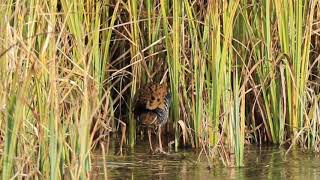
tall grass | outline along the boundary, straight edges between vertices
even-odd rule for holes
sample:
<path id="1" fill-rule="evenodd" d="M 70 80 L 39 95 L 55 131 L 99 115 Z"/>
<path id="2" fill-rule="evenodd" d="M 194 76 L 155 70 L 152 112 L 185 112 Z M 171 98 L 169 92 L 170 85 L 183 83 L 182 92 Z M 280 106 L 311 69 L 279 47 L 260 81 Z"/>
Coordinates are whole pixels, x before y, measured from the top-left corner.
<path id="1" fill-rule="evenodd" d="M 198 1 L 180 0 L 114 1 L 66 0 L 45 2 L 37 0 L 25 0 L 17 1 L 7 0 L 0 3 L 0 26 L 1 30 L 0 39 L 0 147 L 1 158 L 0 172 L 3 179 L 28 177 L 34 179 L 87 179 L 91 171 L 91 155 L 97 143 L 109 139 L 111 135 L 121 133 L 127 137 L 120 142 L 132 147 L 136 144 L 137 134 L 137 125 L 131 111 L 131 100 L 138 88 L 150 81 L 159 82 L 168 67 L 169 71 L 168 79 L 172 96 L 171 113 L 167 128 L 169 142 L 173 141 L 176 149 L 183 146 L 199 148 L 213 159 L 220 157 L 227 166 L 244 166 L 244 143 L 265 143 L 298 145 L 304 148 L 319 151 L 320 95 L 319 91 L 320 73 L 319 34 L 320 8 L 319 1 L 302 0 L 256 1 L 247 0 L 239 1 Z"/>

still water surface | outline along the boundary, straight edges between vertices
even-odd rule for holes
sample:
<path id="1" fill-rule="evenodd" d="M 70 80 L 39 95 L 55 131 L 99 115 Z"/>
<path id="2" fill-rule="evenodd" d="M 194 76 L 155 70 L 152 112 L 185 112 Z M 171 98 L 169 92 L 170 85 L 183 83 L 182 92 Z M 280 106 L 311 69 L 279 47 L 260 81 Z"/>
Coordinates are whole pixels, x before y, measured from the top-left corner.
<path id="1" fill-rule="evenodd" d="M 199 154 L 191 150 L 182 150 L 178 152 L 172 152 L 168 155 L 150 155 L 148 144 L 139 145 L 130 152 L 124 152 L 123 156 L 118 156 L 115 148 L 111 148 L 108 154 L 105 158 L 106 160 L 105 164 L 107 174 L 104 176 L 104 162 L 100 150 L 93 156 L 93 166 L 92 179 L 105 179 L 106 176 L 109 179 L 124 179 L 141 180 L 148 179 L 162 180 L 179 179 L 186 180 L 197 179 L 201 180 L 212 179 L 235 179 L 239 180 L 246 179 L 294 179 L 313 180 L 320 179 L 320 161 L 319 154 L 311 153 L 305 153 L 298 150 L 293 150 L 285 157 L 285 149 L 277 147 L 268 147 L 246 146 L 245 152 L 245 167 L 239 168 L 225 167 L 216 163 L 210 170 L 208 167 L 208 162 L 205 156 L 200 156 L 201 162 L 197 161 Z"/>

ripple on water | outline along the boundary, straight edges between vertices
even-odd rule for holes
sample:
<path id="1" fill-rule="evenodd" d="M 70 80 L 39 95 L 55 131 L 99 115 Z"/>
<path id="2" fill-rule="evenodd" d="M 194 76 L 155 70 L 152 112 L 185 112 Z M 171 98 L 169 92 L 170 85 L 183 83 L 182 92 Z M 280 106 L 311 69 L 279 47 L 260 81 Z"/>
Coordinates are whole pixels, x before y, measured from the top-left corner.
<path id="1" fill-rule="evenodd" d="M 200 157 L 201 161 L 197 162 L 198 154 L 191 150 L 184 150 L 176 153 L 171 151 L 169 155 L 150 155 L 148 145 L 146 144 L 141 144 L 136 147 L 134 151 L 124 153 L 124 156 L 110 155 L 117 153 L 114 148 L 109 148 L 109 154 L 105 158 L 107 162 L 105 164 L 107 171 L 106 177 L 109 179 L 161 179 L 165 180 L 172 179 L 181 179 L 185 180 L 194 179 L 255 179 L 259 178 L 276 179 L 317 179 L 320 175 L 320 159 L 314 153 L 304 153 L 298 150 L 294 150 L 285 157 L 285 150 L 277 147 L 265 147 L 247 146 L 245 152 L 245 167 L 239 168 L 235 168 L 225 167 L 218 163 L 210 171 L 208 168 L 208 163 L 205 156 Z M 105 179 L 103 158 L 99 150 L 92 156 L 93 167 L 92 176 L 95 180 L 100 179 Z"/>

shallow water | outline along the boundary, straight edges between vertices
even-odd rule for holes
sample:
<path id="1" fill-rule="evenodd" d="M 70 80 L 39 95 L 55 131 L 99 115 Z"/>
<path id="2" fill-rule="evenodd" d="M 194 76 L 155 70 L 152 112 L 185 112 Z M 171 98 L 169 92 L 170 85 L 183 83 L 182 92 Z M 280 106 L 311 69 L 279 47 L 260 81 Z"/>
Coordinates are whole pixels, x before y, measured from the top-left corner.
<path id="1" fill-rule="evenodd" d="M 99 150 L 93 156 L 93 166 L 92 179 L 117 179 L 135 179 L 139 180 L 148 179 L 160 179 L 164 180 L 177 179 L 187 180 L 192 179 L 255 179 L 259 178 L 266 179 L 320 179 L 320 161 L 319 154 L 311 153 L 305 153 L 298 150 L 293 150 L 285 157 L 285 150 L 277 147 L 268 147 L 246 146 L 245 152 L 245 166 L 241 168 L 237 168 L 225 167 L 216 163 L 210 170 L 208 167 L 208 162 L 205 156 L 200 156 L 201 162 L 197 161 L 199 154 L 191 150 L 182 150 L 176 153 L 171 151 L 169 155 L 151 155 L 147 144 L 137 145 L 135 149 L 130 152 L 124 152 L 124 156 L 118 156 L 115 148 L 109 149 L 109 154 L 105 158 L 107 162 L 105 164 L 107 174 L 104 176 L 103 158 Z"/>

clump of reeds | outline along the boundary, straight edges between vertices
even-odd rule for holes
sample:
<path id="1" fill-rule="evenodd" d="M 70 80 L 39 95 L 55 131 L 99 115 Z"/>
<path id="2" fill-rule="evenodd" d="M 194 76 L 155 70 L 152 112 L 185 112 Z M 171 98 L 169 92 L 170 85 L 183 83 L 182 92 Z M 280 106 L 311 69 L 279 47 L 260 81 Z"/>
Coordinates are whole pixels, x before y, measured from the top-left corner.
<path id="1" fill-rule="evenodd" d="M 319 34 L 320 8 L 319 1 L 303 0 L 254 1 L 246 0 L 225 1 L 153 0 L 139 1 L 133 0 L 125 1 L 55 0 L 51 1 L 29 0 L 14 1 L 8 0 L 0 3 L 0 43 L 0 146 L 1 160 L 0 167 L 1 179 L 20 178 L 61 179 L 66 177 L 74 179 L 86 179 L 91 171 L 90 155 L 95 145 L 112 133 L 122 132 L 122 142 L 134 147 L 136 138 L 136 124 L 131 112 L 131 98 L 139 87 L 151 79 L 147 79 L 158 64 L 167 64 L 172 95 L 171 113 L 169 126 L 173 125 L 175 150 L 180 146 L 190 145 L 194 148 L 201 148 L 213 158 L 220 156 L 226 165 L 243 166 L 244 144 L 271 142 L 275 144 L 283 144 L 298 145 L 305 148 L 319 151 L 320 103 L 319 87 L 320 81 Z"/>

